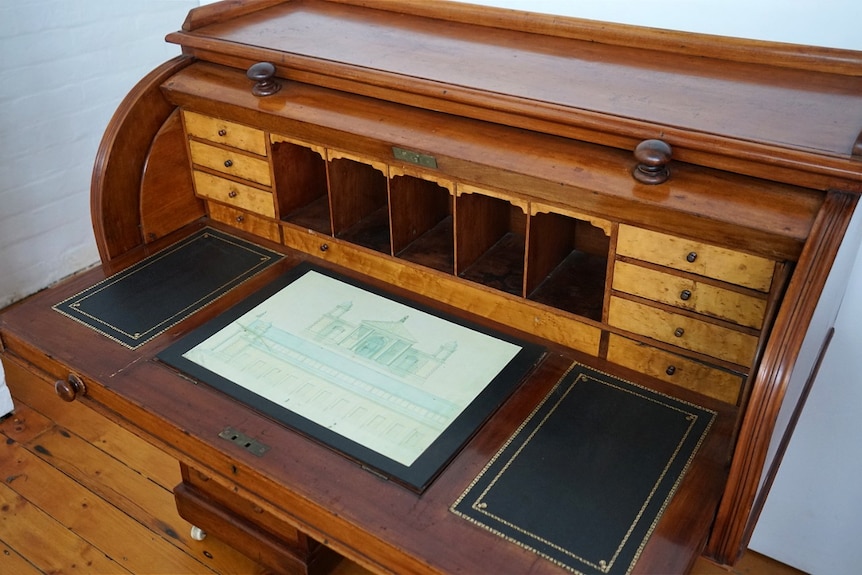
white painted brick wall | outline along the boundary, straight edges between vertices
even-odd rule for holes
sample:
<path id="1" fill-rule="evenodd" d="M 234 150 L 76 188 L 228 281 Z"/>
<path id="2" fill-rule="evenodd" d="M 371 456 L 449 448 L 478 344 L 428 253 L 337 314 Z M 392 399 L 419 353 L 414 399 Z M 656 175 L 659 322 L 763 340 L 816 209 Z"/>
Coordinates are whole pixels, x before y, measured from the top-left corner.
<path id="1" fill-rule="evenodd" d="M 164 42 L 164 35 L 181 27 L 188 10 L 201 4 L 198 0 L 0 0 L 0 308 L 98 261 L 89 215 L 89 186 L 95 155 L 103 132 L 121 100 L 138 81 L 160 63 L 180 53 L 177 46 Z"/>

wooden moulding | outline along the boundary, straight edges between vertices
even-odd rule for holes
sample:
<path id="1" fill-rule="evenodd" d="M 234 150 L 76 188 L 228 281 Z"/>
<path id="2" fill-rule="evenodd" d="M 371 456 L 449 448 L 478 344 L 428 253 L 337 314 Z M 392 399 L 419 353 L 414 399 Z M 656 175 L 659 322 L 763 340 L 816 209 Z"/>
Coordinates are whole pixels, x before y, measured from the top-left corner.
<path id="1" fill-rule="evenodd" d="M 770 484 L 759 485 L 780 408 L 805 336 L 835 257 L 858 200 L 856 196 L 838 193 L 830 193 L 797 266 L 784 299 L 785 303 L 778 315 L 762 359 L 743 420 L 732 461 L 725 494 L 719 506 L 714 528 L 704 553 L 723 564 L 732 564 L 736 562 L 747 544 L 752 530 L 746 528 L 758 518 L 752 516 L 753 505 L 758 492 L 769 491 Z"/>
<path id="2" fill-rule="evenodd" d="M 645 139 L 660 139 L 672 145 L 677 160 L 815 188 L 862 192 L 862 165 L 851 153 L 859 119 L 845 114 L 862 103 L 862 54 L 854 51 L 797 46 L 643 28 L 451 3 L 426 3 L 415 0 L 310 0 L 261 6 L 253 13 L 239 12 L 233 21 L 226 12 L 219 23 L 168 35 L 167 39 L 198 58 L 244 69 L 256 61 L 272 61 L 280 77 L 415 106 L 526 128 L 629 150 Z M 633 93 L 658 104 L 651 110 L 628 100 Z M 267 32 L 266 23 L 277 21 L 286 32 L 279 37 Z M 660 79 L 650 80 L 657 60 L 663 63 Z M 457 53 L 470 53 L 454 67 L 448 58 Z M 369 40 L 377 28 L 388 31 Z M 356 50 L 350 42 L 362 42 L 363 50 Z M 640 72 L 620 74 L 620 68 Z M 587 74 L 592 82 L 577 82 Z"/>
<path id="3" fill-rule="evenodd" d="M 690 165 L 678 164 L 673 179 L 660 187 L 639 185 L 628 173 L 635 160 L 630 154 L 590 144 L 476 121 L 345 94 L 294 82 L 262 103 L 249 92 L 250 83 L 240 71 L 200 61 L 170 78 L 163 87 L 170 100 L 178 106 L 216 117 L 226 117 L 279 134 L 288 134 L 291 139 L 350 151 L 364 161 L 394 165 L 391 145 L 421 149 L 437 158 L 439 176 L 457 182 L 460 191 L 471 185 L 484 191 L 505 190 L 505 197 L 565 208 L 585 215 L 622 214 L 629 223 L 678 235 L 678 230 L 698 229 L 699 239 L 777 259 L 796 259 L 822 201 L 821 193 L 793 186 L 780 185 Z"/>
<path id="4" fill-rule="evenodd" d="M 123 100 L 108 125 L 97 152 L 91 183 L 91 216 L 96 242 L 102 262 L 107 262 L 144 242 L 141 235 L 140 192 L 148 155 L 154 139 L 175 108 L 165 99 L 160 89 L 162 82 L 192 62 L 190 58 L 178 57 L 163 64 L 142 79 Z"/>

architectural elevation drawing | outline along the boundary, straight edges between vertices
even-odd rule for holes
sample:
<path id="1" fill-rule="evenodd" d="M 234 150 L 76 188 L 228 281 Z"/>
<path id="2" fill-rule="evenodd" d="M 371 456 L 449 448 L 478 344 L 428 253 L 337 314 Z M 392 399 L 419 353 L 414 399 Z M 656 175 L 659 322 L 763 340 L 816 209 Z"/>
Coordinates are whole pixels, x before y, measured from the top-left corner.
<path id="1" fill-rule="evenodd" d="M 388 299 L 311 270 L 182 356 L 278 405 L 404 465 L 409 467 L 522 348 Z"/>

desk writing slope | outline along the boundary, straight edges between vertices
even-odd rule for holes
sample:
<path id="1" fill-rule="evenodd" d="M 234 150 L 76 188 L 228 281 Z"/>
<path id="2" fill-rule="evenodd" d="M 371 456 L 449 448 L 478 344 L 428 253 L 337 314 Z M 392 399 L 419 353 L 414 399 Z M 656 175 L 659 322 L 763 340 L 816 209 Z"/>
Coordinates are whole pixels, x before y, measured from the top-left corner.
<path id="1" fill-rule="evenodd" d="M 181 30 L 167 35 L 183 52 L 142 79 L 114 114 L 95 164 L 90 207 L 102 263 L 0 314 L 0 357 L 31 382 L 54 381 L 61 398 L 88 402 L 177 458 L 184 478 L 174 492 L 181 515 L 279 573 L 322 573 L 334 553 L 381 573 L 685 573 L 699 553 L 731 565 L 745 547 L 781 453 L 770 448 L 781 409 L 795 407 L 788 383 L 813 368 L 802 348 L 828 274 L 862 191 L 862 55 L 856 52 L 687 34 L 447 2 L 404 0 L 253 0 L 210 4 L 191 11 Z M 521 348 L 539 350 L 494 398 L 461 402 L 471 416 L 455 442 L 436 453 L 427 474 L 407 480 L 390 463 L 408 467 L 414 455 L 381 448 L 376 456 L 343 448 L 381 420 L 369 407 L 386 404 L 413 420 L 451 410 L 449 395 L 481 361 L 464 364 L 440 386 L 427 380 L 405 397 L 371 372 L 384 364 L 410 373 L 454 350 L 413 325 L 414 313 L 353 317 L 338 300 L 314 317 L 337 310 L 346 339 L 313 354 L 320 385 L 295 394 L 285 365 L 265 362 L 282 343 L 303 345 L 331 321 L 268 332 L 230 310 L 252 310 L 271 286 L 308 268 Z M 309 399 L 312 406 L 352 406 L 358 435 L 323 438 L 334 423 L 296 405 Z M 162 360 L 204 350 L 223 360 L 221 380 Z M 329 384 L 345 375 L 378 384 L 358 403 L 340 403 Z M 307 294 L 290 295 L 295 316 L 313 309 Z M 238 355 L 223 354 L 206 340 L 220 334 Z M 240 319 L 258 348 L 226 329 Z M 317 420 L 313 429 L 284 413 L 286 401 L 298 407 L 288 413 Z M 405 429 L 392 425 L 383 435 L 413 441 Z"/>

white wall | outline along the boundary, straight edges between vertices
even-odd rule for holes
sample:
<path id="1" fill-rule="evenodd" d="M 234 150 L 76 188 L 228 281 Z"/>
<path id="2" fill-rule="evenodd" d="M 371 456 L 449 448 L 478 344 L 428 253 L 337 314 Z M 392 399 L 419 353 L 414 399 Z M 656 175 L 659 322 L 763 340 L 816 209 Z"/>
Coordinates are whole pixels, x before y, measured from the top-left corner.
<path id="1" fill-rule="evenodd" d="M 180 27 L 189 9 L 198 5 L 198 0 L 0 0 L 0 308 L 99 260 L 89 219 L 89 183 L 97 147 L 107 124 L 121 100 L 139 79 L 160 63 L 180 53 L 178 47 L 164 43 L 165 34 Z"/>
<path id="2" fill-rule="evenodd" d="M 177 47 L 162 41 L 165 34 L 180 27 L 189 8 L 212 0 L 0 0 L 0 308 L 98 260 L 89 220 L 89 181 L 97 146 L 109 118 L 129 89 L 153 67 L 179 53 Z M 859 240 L 850 245 L 831 296 L 840 300 L 847 284 L 843 279 L 852 273 L 848 295 L 840 306 L 834 339 L 752 542 L 752 547 L 814 573 L 843 573 L 862 563 L 858 545 L 847 539 L 862 532 L 862 495 L 855 487 L 861 472 L 857 446 L 862 438 L 859 375 L 862 371 L 862 329 L 856 322 L 862 313 L 862 255 L 852 264 Z M 474 3 L 688 31 L 862 50 L 862 1 L 850 0 L 600 0 L 473 0 Z"/>
<path id="3" fill-rule="evenodd" d="M 834 326 L 835 332 L 751 540 L 749 547 L 812 574 L 843 574 L 858 573 L 862 564 L 862 548 L 858 541 L 862 528 L 862 490 L 860 486 L 862 467 L 859 445 L 862 440 L 862 377 L 862 330 L 859 325 L 862 307 L 862 208 L 855 214 L 831 273 L 801 354 L 816 356 L 828 326 Z M 789 388 L 801 388 L 809 373 L 794 373 Z M 789 418 L 791 406 L 781 412 L 780 420 Z"/>
<path id="4" fill-rule="evenodd" d="M 858 50 L 862 50 L 862 37 L 858 25 L 862 20 L 862 3 L 858 0 L 629 0 L 464 0 L 470 3 L 651 27 L 729 36 Z"/>

